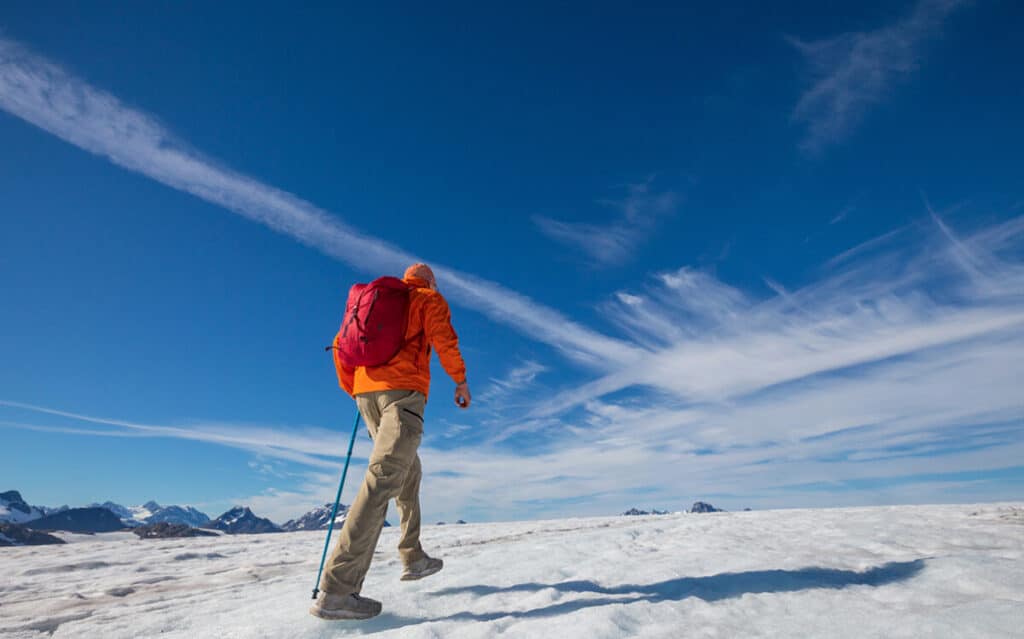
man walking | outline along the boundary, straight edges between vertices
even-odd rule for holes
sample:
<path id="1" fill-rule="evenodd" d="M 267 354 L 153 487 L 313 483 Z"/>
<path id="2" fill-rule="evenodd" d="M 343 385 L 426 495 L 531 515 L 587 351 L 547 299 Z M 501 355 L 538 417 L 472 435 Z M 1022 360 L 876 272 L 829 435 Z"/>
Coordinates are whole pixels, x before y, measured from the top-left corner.
<path id="1" fill-rule="evenodd" d="M 422 436 L 424 408 L 429 394 L 431 348 L 436 350 L 443 368 L 456 383 L 455 402 L 462 408 L 468 408 L 471 398 L 457 336 L 452 326 L 447 302 L 438 291 L 432 270 L 426 264 L 415 264 L 407 269 L 403 280 L 409 287 L 408 317 L 404 342 L 396 355 L 383 365 L 349 367 L 335 357 L 340 386 L 354 397 L 374 444 L 364 481 L 350 509 L 321 581 L 321 592 L 310 613 L 324 619 L 367 619 L 380 613 L 382 603 L 359 595 L 385 519 L 389 499 L 394 498 L 400 515 L 401 534 L 398 547 L 404 568 L 401 580 L 416 580 L 438 572 L 443 566 L 442 560 L 430 557 L 423 551 L 419 539 L 421 521 L 419 495 L 422 468 L 417 452 Z M 342 334 L 340 330 L 334 345 L 339 346 Z"/>

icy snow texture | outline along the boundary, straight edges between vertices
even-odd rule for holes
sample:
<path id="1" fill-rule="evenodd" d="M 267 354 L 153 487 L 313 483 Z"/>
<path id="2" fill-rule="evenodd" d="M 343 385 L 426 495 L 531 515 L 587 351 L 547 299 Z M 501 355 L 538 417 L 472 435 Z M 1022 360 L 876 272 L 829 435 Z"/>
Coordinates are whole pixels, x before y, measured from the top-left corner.
<path id="1" fill-rule="evenodd" d="M 385 637 L 590 637 L 1019 637 L 1024 623 L 1024 504 L 863 508 L 624 517 L 424 527 L 423 541 L 427 551 L 446 560 L 443 572 L 419 582 L 399 582 L 401 565 L 396 553 L 397 529 L 385 530 L 363 594 L 383 600 L 384 614 L 367 622 L 323 622 L 306 613 L 325 534 L 318 532 L 146 541 L 129 534 L 62 535 L 70 545 L 0 550 L 0 636 L 12 639 L 82 637 L 127 638 L 267 637 L 318 638 L 370 635 Z"/>

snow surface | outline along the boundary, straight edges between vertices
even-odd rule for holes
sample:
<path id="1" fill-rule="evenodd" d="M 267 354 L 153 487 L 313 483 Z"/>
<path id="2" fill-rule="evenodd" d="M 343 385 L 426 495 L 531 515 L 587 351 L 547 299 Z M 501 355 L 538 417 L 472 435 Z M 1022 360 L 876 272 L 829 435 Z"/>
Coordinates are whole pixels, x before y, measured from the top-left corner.
<path id="1" fill-rule="evenodd" d="M 324 622 L 307 614 L 325 533 L 320 531 L 165 540 L 137 540 L 132 534 L 63 535 L 69 545 L 0 549 L 0 636 L 12 639 L 80 637 L 129 638 L 267 637 L 318 638 L 370 635 L 384 637 L 588 637 L 1021 637 L 1024 626 L 1024 504 L 1007 504 L 859 508 L 598 518 L 424 527 L 422 538 L 427 551 L 446 560 L 443 572 L 418 582 L 401 582 L 396 529 L 385 529 L 363 594 L 383 600 L 384 614 L 367 622 Z"/>

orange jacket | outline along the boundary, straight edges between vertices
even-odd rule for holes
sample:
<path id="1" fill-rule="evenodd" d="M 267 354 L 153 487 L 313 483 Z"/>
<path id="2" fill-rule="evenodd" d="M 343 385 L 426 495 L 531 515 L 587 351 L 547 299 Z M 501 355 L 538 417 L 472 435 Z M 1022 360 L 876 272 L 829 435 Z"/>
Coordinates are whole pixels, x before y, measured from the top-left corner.
<path id="1" fill-rule="evenodd" d="M 430 288 L 426 280 L 409 276 L 404 281 L 414 287 L 410 292 L 409 316 L 404 346 L 394 358 L 384 365 L 373 367 L 347 367 L 340 362 L 338 356 L 334 358 L 339 384 L 347 393 L 353 396 L 369 392 L 387 390 L 414 390 L 429 396 L 431 347 L 437 350 L 441 364 L 450 377 L 458 384 L 466 381 L 465 365 L 458 346 L 458 337 L 452 326 L 449 307 L 443 296 Z M 339 346 L 340 330 L 334 341 L 335 346 Z"/>

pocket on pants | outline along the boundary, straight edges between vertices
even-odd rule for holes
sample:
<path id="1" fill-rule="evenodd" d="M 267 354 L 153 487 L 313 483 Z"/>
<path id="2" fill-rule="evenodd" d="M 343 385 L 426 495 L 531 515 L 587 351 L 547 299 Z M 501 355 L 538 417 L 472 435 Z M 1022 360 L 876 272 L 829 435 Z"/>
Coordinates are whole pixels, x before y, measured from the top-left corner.
<path id="1" fill-rule="evenodd" d="M 386 461 L 381 461 L 369 465 L 368 469 L 380 482 L 387 482 L 395 479 L 405 474 L 407 468 L 397 463 Z"/>
<path id="2" fill-rule="evenodd" d="M 403 407 L 399 408 L 400 419 L 404 426 L 409 420 L 414 425 L 419 427 L 420 432 L 422 432 L 424 423 L 423 415 L 408 407 Z"/>

